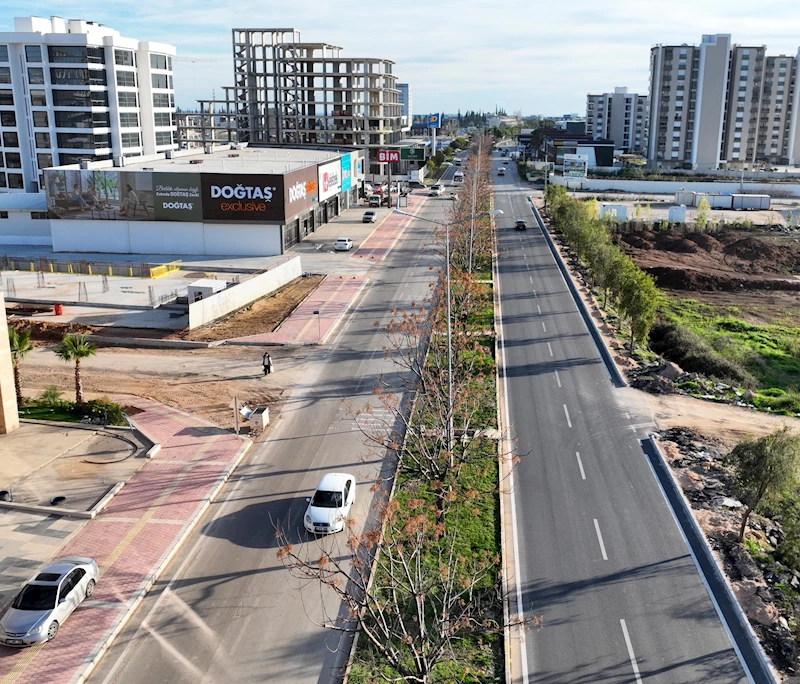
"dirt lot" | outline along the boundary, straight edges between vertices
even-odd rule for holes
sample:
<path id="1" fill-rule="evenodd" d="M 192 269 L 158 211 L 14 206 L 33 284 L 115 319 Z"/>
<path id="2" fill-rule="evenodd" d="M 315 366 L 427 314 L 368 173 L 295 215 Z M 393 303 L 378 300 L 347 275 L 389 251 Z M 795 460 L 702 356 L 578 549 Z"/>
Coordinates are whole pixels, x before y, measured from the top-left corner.
<path id="1" fill-rule="evenodd" d="M 661 288 L 676 296 L 693 298 L 721 307 L 730 306 L 738 308 L 741 317 L 754 323 L 780 322 L 800 324 L 800 309 L 798 302 L 800 283 L 800 244 L 789 235 L 784 237 L 768 233 L 747 233 L 735 231 L 721 231 L 714 234 L 638 231 L 615 236 L 618 243 L 641 267 L 653 275 Z"/>

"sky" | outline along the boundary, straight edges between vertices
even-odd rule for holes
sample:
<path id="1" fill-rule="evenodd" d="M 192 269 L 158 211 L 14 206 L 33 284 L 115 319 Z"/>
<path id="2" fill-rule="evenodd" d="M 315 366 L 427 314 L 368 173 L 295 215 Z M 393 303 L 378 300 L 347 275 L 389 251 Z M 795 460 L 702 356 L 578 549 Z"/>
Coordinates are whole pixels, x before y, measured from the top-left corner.
<path id="1" fill-rule="evenodd" d="M 177 105 L 194 109 L 196 99 L 222 95 L 221 86 L 232 85 L 231 28 L 296 28 L 305 42 L 323 42 L 343 47 L 345 56 L 386 58 L 396 62 L 395 73 L 412 87 L 413 113 L 503 109 L 509 113 L 556 115 L 585 111 L 586 93 L 612 92 L 615 86 L 627 86 L 630 92 L 647 93 L 650 46 L 657 44 L 699 44 L 703 34 L 728 33 L 735 44 L 766 45 L 770 54 L 796 54 L 800 43 L 800 7 L 795 0 L 770 0 L 764 4 L 746 0 L 572 0 L 563 3 L 539 0 L 441 0 L 434 2 L 417 0 L 389 3 L 352 3 L 329 0 L 268 2 L 249 0 L 123 0 L 107 0 L 96 4 L 56 0 L 36 3 L 36 15 L 86 19 L 109 25 L 126 37 L 169 43 L 177 46 L 179 58 L 207 61 L 175 61 L 174 68 Z M 13 17 L 30 15 L 30 0 L 3 0 L 0 31 L 13 31 Z"/>

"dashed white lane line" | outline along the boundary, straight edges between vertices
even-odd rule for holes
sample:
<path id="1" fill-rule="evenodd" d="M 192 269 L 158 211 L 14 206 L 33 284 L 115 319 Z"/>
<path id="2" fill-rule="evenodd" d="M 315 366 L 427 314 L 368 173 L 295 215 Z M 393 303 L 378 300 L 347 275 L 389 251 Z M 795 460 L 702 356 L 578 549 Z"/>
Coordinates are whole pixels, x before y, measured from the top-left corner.
<path id="1" fill-rule="evenodd" d="M 633 650 L 632 644 L 625 621 L 624 619 L 620 619 L 620 622 L 627 648 L 633 671 L 636 683 L 637 684 L 641 684 L 642 682 L 635 654 Z"/>
<path id="2" fill-rule="evenodd" d="M 569 413 L 566 404 L 563 404 L 563 406 L 567 422 L 569 428 L 572 428 L 572 425 Z"/>
<path id="3" fill-rule="evenodd" d="M 558 371 L 556 370 L 554 371 L 557 383 L 559 388 L 562 386 L 561 383 Z"/>
<path id="4" fill-rule="evenodd" d="M 541 315 L 542 313 L 540 305 L 537 304 L 537 309 L 539 314 Z"/>
<path id="5" fill-rule="evenodd" d="M 554 355 L 553 352 L 552 347 L 550 342 L 547 342 L 547 344 L 550 356 L 552 357 Z"/>
<path id="6" fill-rule="evenodd" d="M 547 331 L 545 323 L 542 321 L 543 332 L 544 330 L 545 334 Z"/>
<path id="7" fill-rule="evenodd" d="M 608 558 L 605 547 L 602 535 L 600 530 L 598 521 L 597 519 L 593 519 L 594 524 L 599 544 L 603 560 L 608 560 Z"/>
<path id="8" fill-rule="evenodd" d="M 535 288 L 533 289 L 532 290 L 533 296 L 535 297 L 537 296 Z"/>
<path id="9" fill-rule="evenodd" d="M 532 276 L 529 275 L 529 278 L 531 285 L 533 281 L 532 280 Z"/>
<path id="10" fill-rule="evenodd" d="M 586 476 L 585 473 L 580 454 L 579 452 L 576 452 L 577 461 L 579 466 L 580 473 L 583 480 L 586 480 Z"/>
<path id="11" fill-rule="evenodd" d="M 530 270 L 530 265 L 526 263 L 526 269 Z"/>

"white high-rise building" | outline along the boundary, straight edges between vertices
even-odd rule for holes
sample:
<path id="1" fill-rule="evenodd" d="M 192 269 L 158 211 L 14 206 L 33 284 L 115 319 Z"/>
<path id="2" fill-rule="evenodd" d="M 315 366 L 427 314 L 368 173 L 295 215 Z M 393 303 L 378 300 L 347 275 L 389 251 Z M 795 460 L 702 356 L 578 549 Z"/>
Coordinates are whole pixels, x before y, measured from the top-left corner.
<path id="1" fill-rule="evenodd" d="M 38 192 L 42 186 L 42 170 L 52 166 L 145 155 L 176 149 L 176 119 L 171 58 L 176 54 L 175 46 L 121 37 L 118 31 L 97 23 L 59 18 L 15 17 L 15 32 L 0 32 L 0 150 L 4 163 L 0 169 L 0 190 Z"/>
<path id="2" fill-rule="evenodd" d="M 587 94 L 586 133 L 594 139 L 613 140 L 616 148 L 628 153 L 644 153 L 647 145 L 647 129 L 649 114 L 649 104 L 647 96 L 629 93 L 625 87 L 616 87 L 613 93 Z"/>
<path id="3" fill-rule="evenodd" d="M 399 92 L 398 100 L 401 107 L 400 112 L 402 122 L 402 126 L 401 130 L 404 132 L 410 131 L 413 116 L 412 105 L 412 94 L 408 83 L 398 83 L 397 88 Z"/>

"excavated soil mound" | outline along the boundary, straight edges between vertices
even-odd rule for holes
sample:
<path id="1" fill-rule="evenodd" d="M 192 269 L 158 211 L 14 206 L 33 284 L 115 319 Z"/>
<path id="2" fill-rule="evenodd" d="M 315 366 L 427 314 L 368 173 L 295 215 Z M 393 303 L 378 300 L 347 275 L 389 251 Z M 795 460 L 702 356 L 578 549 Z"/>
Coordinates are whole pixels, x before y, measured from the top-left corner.
<path id="1" fill-rule="evenodd" d="M 777 248 L 759 239 L 750 237 L 746 237 L 726 245 L 722 250 L 726 255 L 730 255 L 748 261 L 760 261 L 765 263 L 765 265 L 776 265 L 785 263 L 787 255 L 792 255 L 787 250 Z"/>
<path id="2" fill-rule="evenodd" d="M 693 232 L 685 235 L 686 239 L 694 243 L 701 249 L 707 252 L 719 251 L 722 247 L 721 243 L 715 238 L 709 234 Z"/>
<path id="3" fill-rule="evenodd" d="M 654 235 L 654 240 L 655 248 L 662 251 L 686 254 L 698 253 L 698 246 L 692 241 L 688 239 L 686 235 L 677 233 L 665 232 L 659 232 Z"/>
<path id="4" fill-rule="evenodd" d="M 792 280 L 769 278 L 741 278 L 720 275 L 688 269 L 662 266 L 644 267 L 644 270 L 653 276 L 658 286 L 662 288 L 676 290 L 733 292 L 745 290 L 775 290 L 800 291 L 800 280 Z"/>

